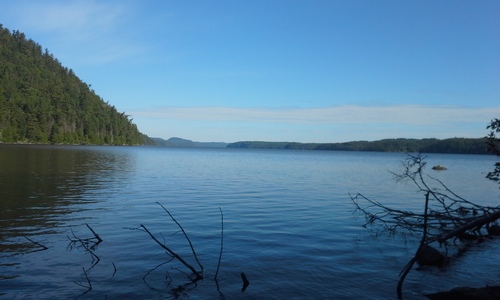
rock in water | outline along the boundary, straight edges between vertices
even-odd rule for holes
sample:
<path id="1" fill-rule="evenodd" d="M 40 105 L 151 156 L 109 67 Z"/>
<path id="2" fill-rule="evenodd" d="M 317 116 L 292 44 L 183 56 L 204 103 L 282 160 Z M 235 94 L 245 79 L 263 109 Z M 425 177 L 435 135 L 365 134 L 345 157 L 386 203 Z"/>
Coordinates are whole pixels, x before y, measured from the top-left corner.
<path id="1" fill-rule="evenodd" d="M 443 166 L 439 165 L 435 166 L 433 166 L 432 169 L 435 170 L 447 170 L 447 168 Z"/>
<path id="2" fill-rule="evenodd" d="M 496 225 L 497 224 L 493 225 L 488 225 L 487 228 L 488 234 L 494 236 L 500 236 L 500 225 Z"/>
<path id="3" fill-rule="evenodd" d="M 417 254 L 416 259 L 417 263 L 421 265 L 428 265 L 441 267 L 442 266 L 446 263 L 446 258 L 441 252 L 434 248 L 430 246 L 426 245 L 424 245 Z"/>

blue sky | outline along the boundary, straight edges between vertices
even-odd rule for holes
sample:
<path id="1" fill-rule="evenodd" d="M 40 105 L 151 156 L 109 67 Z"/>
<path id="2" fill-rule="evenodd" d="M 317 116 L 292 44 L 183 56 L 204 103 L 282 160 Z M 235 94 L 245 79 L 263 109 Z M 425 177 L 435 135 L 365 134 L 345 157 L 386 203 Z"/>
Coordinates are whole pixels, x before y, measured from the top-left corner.
<path id="1" fill-rule="evenodd" d="M 491 118 L 500 118 L 500 1 L 424 1 L 346 1 L 242 0 L 222 1 L 104 1 L 0 0 L 0 24 L 11 30 L 19 30 L 48 50 L 65 66 L 71 69 L 106 101 L 130 115 L 141 131 L 153 137 L 180 137 L 197 141 L 216 141 L 231 142 L 246 140 L 312 142 L 336 142 L 404 137 L 415 138 L 481 137 L 487 134 L 486 126 Z"/>

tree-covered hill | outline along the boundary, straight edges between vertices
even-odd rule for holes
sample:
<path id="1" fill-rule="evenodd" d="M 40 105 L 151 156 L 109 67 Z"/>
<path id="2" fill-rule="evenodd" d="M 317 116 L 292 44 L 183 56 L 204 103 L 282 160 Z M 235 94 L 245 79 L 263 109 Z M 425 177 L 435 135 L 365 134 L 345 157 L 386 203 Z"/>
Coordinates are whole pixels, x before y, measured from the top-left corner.
<path id="1" fill-rule="evenodd" d="M 310 150 L 330 150 L 353 151 L 368 151 L 391 152 L 407 152 L 430 153 L 446 153 L 469 154 L 488 154 L 487 150 L 486 139 L 482 138 L 475 139 L 469 138 L 453 138 L 440 140 L 432 138 L 426 139 L 410 139 L 400 138 L 398 139 L 387 139 L 375 141 L 356 141 L 341 143 L 307 143 L 275 142 L 245 141 L 228 144 L 227 148 L 247 148 L 270 149 L 287 149 Z"/>
<path id="2" fill-rule="evenodd" d="M 46 143 L 61 144 L 94 144 L 127 145 L 149 144 L 153 143 L 147 136 L 139 132 L 137 127 L 125 113 L 118 112 L 116 108 L 103 101 L 88 85 L 80 80 L 71 69 L 62 66 L 60 62 L 49 53 L 47 49 L 43 50 L 41 46 L 18 31 L 11 32 L 0 24 L 0 142 Z"/>

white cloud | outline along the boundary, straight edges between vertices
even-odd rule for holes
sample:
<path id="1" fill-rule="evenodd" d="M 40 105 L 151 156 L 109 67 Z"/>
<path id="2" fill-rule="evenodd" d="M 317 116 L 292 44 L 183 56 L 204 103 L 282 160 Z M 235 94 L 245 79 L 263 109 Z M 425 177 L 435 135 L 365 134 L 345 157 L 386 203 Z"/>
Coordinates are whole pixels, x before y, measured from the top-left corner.
<path id="1" fill-rule="evenodd" d="M 69 62 L 72 67 L 81 64 L 99 64 L 124 59 L 144 50 L 128 36 L 127 24 L 128 19 L 133 12 L 133 7 L 122 1 L 98 1 L 87 0 L 83 1 L 33 1 L 25 2 L 20 5 L 10 5 L 10 15 L 17 23 L 20 31 L 24 32 L 29 36 L 35 36 L 35 40 L 46 47 L 65 63 Z"/>
<path id="2" fill-rule="evenodd" d="M 159 107 L 147 110 L 127 111 L 133 116 L 141 131 L 151 136 L 167 138 L 177 136 L 199 141 L 221 141 L 232 142 L 244 140 L 290 141 L 299 142 L 343 142 L 357 140 L 375 140 L 389 138 L 439 138 L 462 137 L 477 138 L 487 135 L 486 126 L 491 119 L 500 115 L 500 107 L 480 108 L 452 107 L 436 107 L 416 105 L 400 105 L 398 106 L 370 107 L 366 106 L 345 106 L 318 108 L 288 109 L 219 107 Z"/>
<path id="3" fill-rule="evenodd" d="M 500 107 L 482 108 L 448 107 L 436 107 L 416 105 L 400 105 L 398 106 L 372 107 L 360 106 L 345 106 L 318 108 L 287 108 L 281 109 L 259 108 L 213 107 L 160 107 L 152 109 L 136 111 L 130 113 L 136 117 L 194 121 L 231 122 L 284 123 L 291 124 L 395 124 L 418 125 L 433 125 L 455 123 L 481 122 L 485 124 L 491 119 L 500 115 Z"/>
<path id="4" fill-rule="evenodd" d="M 108 32 L 116 27 L 124 8 L 119 5 L 120 2 L 115 2 L 111 5 L 104 2 L 82 1 L 46 2 L 36 1 L 31 2 L 27 5 L 17 6 L 15 12 L 16 16 L 24 27 L 41 32 L 49 32 L 61 35 L 65 35 L 66 38 L 78 39 L 85 38 L 92 34 L 99 34 L 103 32 Z"/>

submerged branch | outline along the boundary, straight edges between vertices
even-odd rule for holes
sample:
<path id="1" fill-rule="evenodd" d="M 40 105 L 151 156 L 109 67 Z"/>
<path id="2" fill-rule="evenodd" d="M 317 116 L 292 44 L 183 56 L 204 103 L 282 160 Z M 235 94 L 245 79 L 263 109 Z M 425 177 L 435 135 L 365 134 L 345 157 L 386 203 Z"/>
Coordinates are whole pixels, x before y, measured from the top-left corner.
<path id="1" fill-rule="evenodd" d="M 93 233 L 95 238 L 96 238 L 98 242 L 96 243 L 98 244 L 104 241 L 102 239 L 87 223 L 85 224 L 89 230 Z"/>
<path id="2" fill-rule="evenodd" d="M 37 246 L 38 246 L 42 249 L 38 249 L 27 252 L 25 253 L 29 253 L 41 251 L 48 250 L 49 248 L 31 239 L 26 236 L 23 237 L 25 238 L 29 241 Z"/>
<path id="3" fill-rule="evenodd" d="M 88 269 L 91 269 L 98 264 L 100 260 L 99 256 L 95 254 L 95 248 L 104 240 L 86 223 L 86 227 L 91 231 L 94 237 L 86 238 L 81 238 L 77 237 L 73 230 L 71 226 L 70 227 L 73 237 L 73 239 L 68 236 L 70 243 L 67 247 L 71 249 L 78 243 L 91 255 L 92 259 L 92 266 Z"/>
<path id="4" fill-rule="evenodd" d="M 141 224 L 140 227 L 144 229 L 150 236 L 154 241 L 164 249 L 172 256 L 178 260 L 189 269 L 191 270 L 191 272 L 196 276 L 195 281 L 203 279 L 203 275 L 188 263 L 180 256 L 169 248 L 164 244 L 157 239 L 145 226 Z"/>
<path id="5" fill-rule="evenodd" d="M 178 226 L 184 235 L 189 244 L 192 251 L 194 257 L 201 269 L 201 273 L 203 274 L 203 267 L 199 260 L 197 255 L 191 242 L 191 241 L 187 235 L 187 234 L 181 225 L 172 215 L 163 205 L 158 202 L 155 202 L 159 205 L 164 209 L 171 218 Z"/>
<path id="6" fill-rule="evenodd" d="M 220 212 L 221 216 L 221 240 L 220 251 L 219 256 L 218 263 L 214 279 L 217 280 L 218 273 L 220 268 L 221 261 L 223 248 L 223 242 L 224 224 L 224 219 L 222 209 L 219 207 Z"/>
<path id="7" fill-rule="evenodd" d="M 417 186 L 419 192 L 425 194 L 425 209 L 423 214 L 388 207 L 377 201 L 368 198 L 359 193 L 354 196 L 349 195 L 355 207 L 355 211 L 360 212 L 365 218 L 366 222 L 363 227 L 374 226 L 377 230 L 377 234 L 385 232 L 392 234 L 397 232 L 408 233 L 412 235 L 421 234 L 422 238 L 414 256 L 402 270 L 397 288 L 398 298 L 402 300 L 402 286 L 404 279 L 415 263 L 441 266 L 448 260 L 443 254 L 428 245 L 435 242 L 447 246 L 446 241 L 452 238 L 467 240 L 478 239 L 482 236 L 481 230 L 485 227 L 490 235 L 496 234 L 495 230 L 500 227 L 494 224 L 500 217 L 500 206 L 493 207 L 479 205 L 461 197 L 452 191 L 441 181 L 431 176 L 424 176 L 424 168 L 426 164 L 423 157 L 419 155 L 414 156 L 410 155 L 403 163 L 403 171 L 399 173 L 392 173 L 397 181 L 408 180 Z M 430 179 L 438 186 L 434 187 L 426 181 Z"/>
<path id="8" fill-rule="evenodd" d="M 438 241 L 439 243 L 443 243 L 447 240 L 451 238 L 456 237 L 464 233 L 469 230 L 474 230 L 478 229 L 495 221 L 500 218 L 500 210 L 492 213 L 488 213 L 482 216 L 477 217 L 462 225 L 456 228 L 449 232 L 444 233 L 436 237 L 430 239 L 426 242 L 430 243 L 434 241 Z"/>
<path id="9" fill-rule="evenodd" d="M 86 286 L 82 284 L 75 281 L 72 281 L 76 284 L 82 287 L 87 288 L 87 290 L 78 296 L 76 299 L 83 296 L 92 290 L 92 285 L 90 280 L 85 270 L 86 269 L 82 267 L 82 269 L 88 284 L 88 286 Z"/>
<path id="10" fill-rule="evenodd" d="M 418 248 L 414 256 L 405 267 L 400 275 L 400 278 L 398 282 L 397 289 L 398 299 L 402 300 L 403 299 L 402 292 L 402 287 L 404 280 L 416 261 L 426 242 L 427 230 L 427 222 L 428 216 L 427 216 L 429 200 L 429 193 L 427 193 L 426 196 L 424 212 L 423 234 Z"/>

